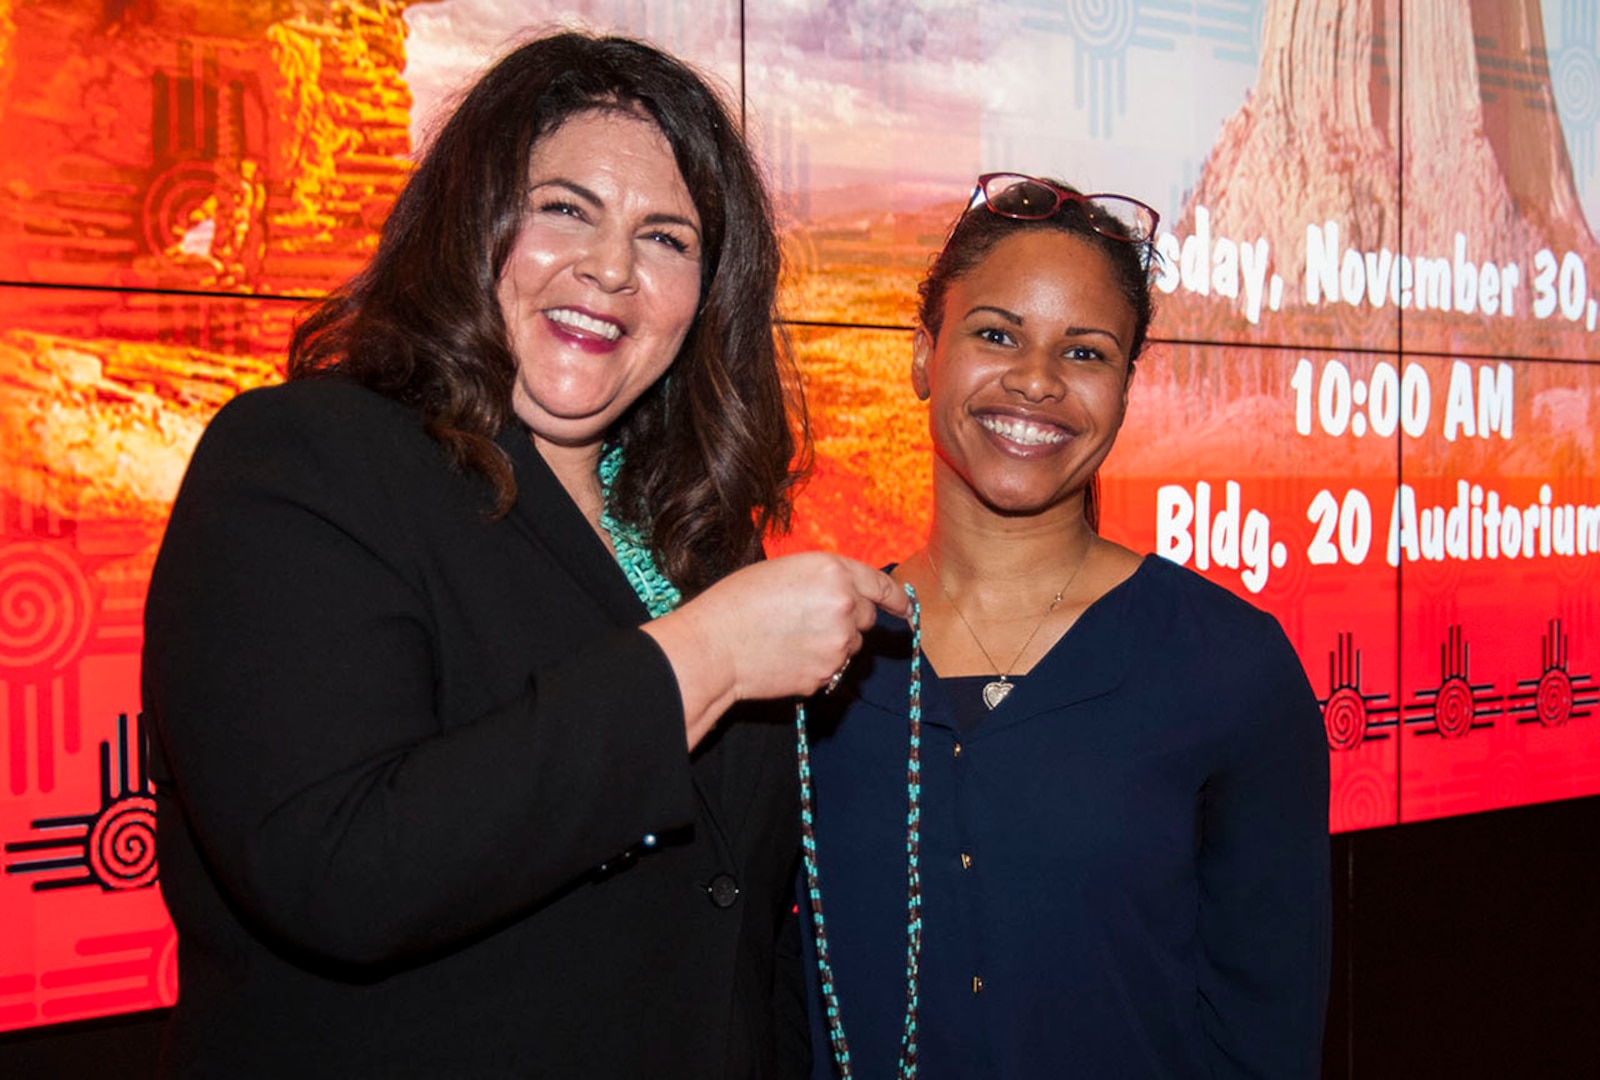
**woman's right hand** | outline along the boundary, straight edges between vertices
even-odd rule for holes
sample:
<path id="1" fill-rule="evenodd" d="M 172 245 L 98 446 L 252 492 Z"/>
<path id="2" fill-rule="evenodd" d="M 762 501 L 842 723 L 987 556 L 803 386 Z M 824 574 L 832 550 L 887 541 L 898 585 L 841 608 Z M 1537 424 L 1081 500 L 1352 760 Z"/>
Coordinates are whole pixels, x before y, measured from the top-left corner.
<path id="1" fill-rule="evenodd" d="M 805 553 L 759 562 L 729 575 L 675 611 L 643 626 L 665 652 L 676 674 L 683 702 L 689 746 L 693 748 L 734 701 L 808 695 L 826 685 L 860 647 L 863 633 L 874 624 L 877 607 L 902 617 L 909 616 L 909 601 L 902 589 L 887 575 L 855 560 L 824 553 Z"/>

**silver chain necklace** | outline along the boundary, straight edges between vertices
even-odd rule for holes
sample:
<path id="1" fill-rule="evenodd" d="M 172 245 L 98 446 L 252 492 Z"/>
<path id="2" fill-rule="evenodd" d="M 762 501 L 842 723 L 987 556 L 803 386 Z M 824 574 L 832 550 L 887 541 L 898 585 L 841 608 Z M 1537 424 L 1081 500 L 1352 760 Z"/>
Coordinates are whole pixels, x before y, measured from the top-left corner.
<path id="1" fill-rule="evenodd" d="M 942 575 L 931 554 L 931 546 L 925 547 L 923 553 L 943 595 L 990 665 L 997 673 L 997 677 L 985 684 L 982 690 L 982 701 L 991 712 L 1011 693 L 1015 685 L 1010 679 L 1010 675 L 1043 625 L 1063 600 L 1064 595 L 1086 563 L 1093 546 L 1092 539 L 1083 556 L 1062 586 L 1055 593 L 1045 612 L 1035 624 L 1009 665 L 1002 669 L 989 652 L 945 585 Z"/>

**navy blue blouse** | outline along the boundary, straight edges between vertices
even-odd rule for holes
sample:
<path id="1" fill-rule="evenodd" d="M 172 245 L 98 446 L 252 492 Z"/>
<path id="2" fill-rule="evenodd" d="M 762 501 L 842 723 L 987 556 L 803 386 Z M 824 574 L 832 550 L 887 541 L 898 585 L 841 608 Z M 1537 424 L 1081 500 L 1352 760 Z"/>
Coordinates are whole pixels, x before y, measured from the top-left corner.
<path id="1" fill-rule="evenodd" d="M 946 684 L 923 665 L 922 838 L 923 938 L 919 1021 L 920 1077 L 1317 1077 L 1329 967 L 1328 757 L 1318 705 L 1291 646 L 1274 618 L 1188 570 L 1149 555 L 1134 575 L 1089 608 L 998 708 L 967 734 L 957 731 Z M 812 700 L 810 710 L 820 877 L 838 993 L 856 1075 L 870 1080 L 895 1075 L 905 997 L 906 889 L 905 826 L 909 633 L 905 622 L 883 615 L 837 694 Z M 834 1075 L 806 921 L 816 1078 Z"/>

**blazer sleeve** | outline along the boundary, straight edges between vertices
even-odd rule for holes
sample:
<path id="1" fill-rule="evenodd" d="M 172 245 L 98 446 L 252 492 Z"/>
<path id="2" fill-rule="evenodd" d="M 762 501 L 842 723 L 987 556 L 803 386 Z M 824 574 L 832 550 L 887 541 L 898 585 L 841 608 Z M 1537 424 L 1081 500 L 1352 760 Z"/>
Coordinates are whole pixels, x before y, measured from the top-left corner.
<path id="1" fill-rule="evenodd" d="M 413 563 L 450 552 L 407 553 L 409 521 L 395 519 L 394 501 L 374 493 L 386 474 L 411 469 L 418 488 L 450 489 L 408 458 L 391 414 L 378 424 L 357 409 L 331 423 L 266 390 L 224 408 L 201 442 L 180 492 L 157 563 L 146 609 L 145 700 L 191 836 L 216 886 L 246 921 L 294 952 L 346 965 L 395 965 L 475 938 L 547 901 L 650 833 L 666 834 L 693 821 L 695 804 L 676 681 L 666 658 L 643 631 L 625 627 L 558 658 L 530 656 L 514 690 L 481 714 L 442 724 L 435 705 L 439 604 L 424 591 Z M 465 483 L 439 463 L 443 479 Z"/>
<path id="2" fill-rule="evenodd" d="M 1224 765 L 1209 779 L 1203 792 L 1198 924 L 1202 950 L 1199 980 L 1201 1018 L 1208 1040 L 1212 1077 L 1313 1078 L 1320 1075 L 1324 1015 L 1330 967 L 1330 854 L 1328 833 L 1329 761 L 1318 704 L 1296 655 L 1274 619 L 1264 615 L 1263 633 L 1232 651 L 1243 659 L 1238 688 L 1226 695 L 1239 711 Z"/>

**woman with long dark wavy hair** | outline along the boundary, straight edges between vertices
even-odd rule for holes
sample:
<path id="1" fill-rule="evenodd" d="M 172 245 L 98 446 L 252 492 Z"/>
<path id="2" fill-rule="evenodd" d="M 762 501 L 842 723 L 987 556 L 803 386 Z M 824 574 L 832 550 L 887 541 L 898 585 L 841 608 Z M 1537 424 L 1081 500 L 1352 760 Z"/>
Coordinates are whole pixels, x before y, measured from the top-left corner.
<path id="1" fill-rule="evenodd" d="M 318 306 L 293 335 L 287 385 L 245 394 L 219 412 L 191 462 L 155 569 L 146 611 L 145 708 L 153 724 L 163 890 L 179 933 L 182 988 L 166 1040 L 165 1073 L 176 1076 L 771 1076 L 805 1066 L 805 1044 L 789 886 L 797 847 L 793 743 L 786 713 L 759 701 L 814 692 L 845 665 L 879 603 L 903 612 L 904 599 L 885 574 L 821 553 L 762 561 L 762 535 L 787 519 L 796 455 L 794 396 L 771 323 L 779 260 L 769 205 L 736 124 L 704 81 L 675 60 L 637 41 L 564 33 L 529 42 L 496 64 L 464 97 L 397 201 L 369 267 Z"/>

